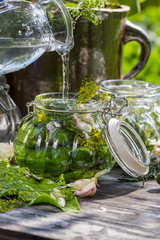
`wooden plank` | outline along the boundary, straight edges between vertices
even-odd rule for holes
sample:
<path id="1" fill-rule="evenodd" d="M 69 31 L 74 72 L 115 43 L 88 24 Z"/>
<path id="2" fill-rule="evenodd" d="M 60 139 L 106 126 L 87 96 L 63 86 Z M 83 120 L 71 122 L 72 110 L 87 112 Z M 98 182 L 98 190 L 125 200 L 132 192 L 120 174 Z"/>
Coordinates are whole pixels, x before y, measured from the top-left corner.
<path id="1" fill-rule="evenodd" d="M 160 186 L 153 180 L 148 181 L 143 188 L 142 182 L 121 182 L 116 179 L 123 174 L 119 168 L 100 178 L 99 185 L 97 193 L 93 197 L 85 199 L 78 199 L 81 207 L 81 212 L 78 214 L 65 213 L 52 206 L 42 206 L 22 207 L 14 211 L 5 213 L 0 215 L 0 240 L 7 239 L 11 239 L 15 240 L 24 239 L 28 240 L 33 239 L 77 239 L 75 240 L 88 239 L 96 240 L 103 239 L 129 240 L 154 239 L 160 239 Z"/>

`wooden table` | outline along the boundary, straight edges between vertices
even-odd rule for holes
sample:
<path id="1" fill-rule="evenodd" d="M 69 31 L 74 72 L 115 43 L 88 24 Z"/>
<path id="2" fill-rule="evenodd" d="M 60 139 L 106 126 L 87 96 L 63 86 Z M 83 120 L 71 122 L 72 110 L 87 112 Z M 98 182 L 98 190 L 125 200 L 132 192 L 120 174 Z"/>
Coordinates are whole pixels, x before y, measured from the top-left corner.
<path id="1" fill-rule="evenodd" d="M 65 213 L 52 206 L 44 206 L 22 207 L 14 211 L 3 214 L 0 214 L 0 240 L 8 239 L 17 240 L 26 240 L 30 239 L 39 240 L 48 239 L 91 240 L 101 240 L 106 239 L 123 240 L 160 239 L 160 186 L 153 180 L 149 180 L 143 188 L 142 182 L 120 182 L 117 178 L 123 174 L 119 168 L 113 170 L 108 174 L 100 178 L 98 190 L 96 194 L 92 198 L 84 199 L 78 199 L 81 207 L 81 212 L 78 214 Z"/>

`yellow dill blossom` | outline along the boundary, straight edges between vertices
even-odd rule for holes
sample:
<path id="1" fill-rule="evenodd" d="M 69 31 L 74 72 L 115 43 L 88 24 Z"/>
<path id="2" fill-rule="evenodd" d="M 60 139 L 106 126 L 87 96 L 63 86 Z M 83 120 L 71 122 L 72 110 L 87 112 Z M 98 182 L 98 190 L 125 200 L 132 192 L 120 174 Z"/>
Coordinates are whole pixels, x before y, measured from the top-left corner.
<path id="1" fill-rule="evenodd" d="M 89 132 L 88 133 L 88 137 L 86 137 L 86 136 L 82 134 L 78 134 L 76 138 L 76 139 L 81 146 L 87 147 L 94 151 L 95 150 L 99 147 L 102 146 L 106 145 L 106 143 L 104 139 L 103 140 L 102 135 L 100 131 L 94 128 L 91 128 L 93 129 Z"/>
<path id="2" fill-rule="evenodd" d="M 8 211 L 14 210 L 14 209 L 19 207 L 21 205 L 21 201 L 20 203 L 17 199 L 10 200 L 6 200 L 2 199 L 4 200 L 0 200 L 0 212 L 3 213 L 7 212 Z"/>
<path id="3" fill-rule="evenodd" d="M 93 76 L 92 75 L 89 79 L 85 78 L 82 82 L 82 87 L 81 85 L 79 92 L 75 95 L 79 96 L 77 98 L 77 103 L 84 103 L 89 100 L 90 100 L 96 95 L 98 90 L 99 90 L 100 87 L 98 86 L 97 85 L 94 80 Z"/>
<path id="4" fill-rule="evenodd" d="M 142 113 L 142 108 L 140 107 L 137 108 L 137 112 L 140 116 Z"/>
<path id="5" fill-rule="evenodd" d="M 37 95 L 38 100 L 43 100 L 40 102 L 44 103 L 42 102 L 48 103 L 46 102 L 50 103 L 51 97 L 44 98 L 44 96 L 43 95 L 39 95 L 38 97 Z"/>
<path id="6" fill-rule="evenodd" d="M 8 172 L 5 177 L 5 181 L 8 183 L 12 182 L 15 178 L 15 174 L 12 172 Z"/>
<path id="7" fill-rule="evenodd" d="M 120 116 L 119 119 L 119 121 L 124 121 L 124 116 Z"/>
<path id="8" fill-rule="evenodd" d="M 134 104 L 135 99 L 132 97 L 127 97 L 128 103 L 130 103 Z"/>
<path id="9" fill-rule="evenodd" d="M 109 96 L 108 93 L 104 92 L 105 93 L 102 93 L 99 95 L 101 103 L 105 104 L 110 98 L 110 94 Z"/>
<path id="10" fill-rule="evenodd" d="M 92 128 L 92 130 L 88 133 L 89 137 L 89 138 L 86 139 L 86 143 L 84 145 L 85 147 L 89 147 L 90 149 L 95 150 L 100 146 L 102 146 L 106 145 L 106 143 L 104 139 L 103 140 L 101 131 L 98 130 L 94 128 Z"/>
<path id="11" fill-rule="evenodd" d="M 38 122 L 42 122 L 43 118 L 44 120 L 45 114 L 41 113 L 40 113 L 38 118 Z"/>
<path id="12" fill-rule="evenodd" d="M 19 190 L 19 199 L 25 201 L 23 202 L 28 201 L 31 199 L 31 195 L 30 192 L 26 191 L 25 192 L 24 190 L 20 192 Z"/>
<path id="13" fill-rule="evenodd" d="M 42 96 L 40 95 L 36 97 L 40 100 L 42 99 Z"/>
<path id="14" fill-rule="evenodd" d="M 43 102 L 47 102 L 47 100 L 49 104 L 51 98 L 45 98 L 41 100 L 45 101 Z"/>

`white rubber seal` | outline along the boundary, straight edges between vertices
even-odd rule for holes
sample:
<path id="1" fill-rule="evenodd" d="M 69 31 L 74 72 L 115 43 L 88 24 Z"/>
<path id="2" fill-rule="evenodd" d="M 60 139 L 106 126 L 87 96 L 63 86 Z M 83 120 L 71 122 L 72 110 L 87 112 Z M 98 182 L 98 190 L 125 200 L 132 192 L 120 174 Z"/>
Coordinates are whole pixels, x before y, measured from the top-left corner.
<path id="1" fill-rule="evenodd" d="M 136 157 L 131 154 L 127 148 L 127 147 L 122 139 L 122 137 L 120 133 L 120 121 L 116 119 L 113 118 L 109 120 L 108 125 L 108 130 L 110 137 L 110 139 L 113 143 L 116 149 L 118 155 L 121 160 L 121 162 L 131 170 L 140 176 L 144 176 L 148 173 L 149 169 L 149 166 L 145 165 L 139 161 Z M 141 144 L 143 148 L 145 145 L 143 146 L 143 142 L 142 144 Z M 132 133 L 135 134 L 135 132 Z"/>

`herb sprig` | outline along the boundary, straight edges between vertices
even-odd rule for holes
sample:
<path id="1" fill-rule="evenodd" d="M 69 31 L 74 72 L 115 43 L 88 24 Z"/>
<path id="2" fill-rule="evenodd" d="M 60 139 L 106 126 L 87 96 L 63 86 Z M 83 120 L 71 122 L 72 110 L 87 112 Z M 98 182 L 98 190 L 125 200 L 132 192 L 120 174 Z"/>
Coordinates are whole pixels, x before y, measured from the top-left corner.
<path id="1" fill-rule="evenodd" d="M 101 22 L 100 18 L 96 15 L 95 7 L 96 8 L 100 9 L 101 8 L 119 8 L 120 6 L 118 0 L 83 0 L 79 2 L 77 1 L 67 1 L 65 4 L 69 11 L 72 19 L 73 25 L 75 28 L 76 21 L 82 16 L 86 18 L 91 22 L 96 25 L 100 24 Z"/>
<path id="2" fill-rule="evenodd" d="M 88 101 L 92 100 L 96 101 L 100 101 L 105 104 L 106 102 L 110 97 L 106 92 L 104 93 L 99 93 L 100 85 L 99 87 L 95 81 L 95 79 L 92 74 L 89 78 L 84 78 L 84 81 L 83 79 L 82 84 L 79 91 L 76 94 L 77 98 L 76 102 L 80 104 L 85 103 Z"/>
<path id="3" fill-rule="evenodd" d="M 97 25 L 102 22 L 101 21 L 100 19 L 97 15 L 95 10 L 103 8 L 106 9 L 116 9 L 121 7 L 121 5 L 126 5 L 130 7 L 129 15 L 132 15 L 140 11 L 140 2 L 143 0 L 119 0 L 75 0 L 65 0 L 65 4 L 69 11 L 72 19 L 73 26 L 75 27 L 75 25 L 78 19 L 82 16 L 87 19 L 94 24 Z"/>
<path id="4" fill-rule="evenodd" d="M 88 78 L 85 78 L 82 82 L 82 86 L 80 88 L 79 92 L 76 94 L 77 98 L 77 103 L 84 103 L 92 99 L 97 93 L 97 92 L 100 88 L 95 82 L 94 78 L 92 75 Z"/>

